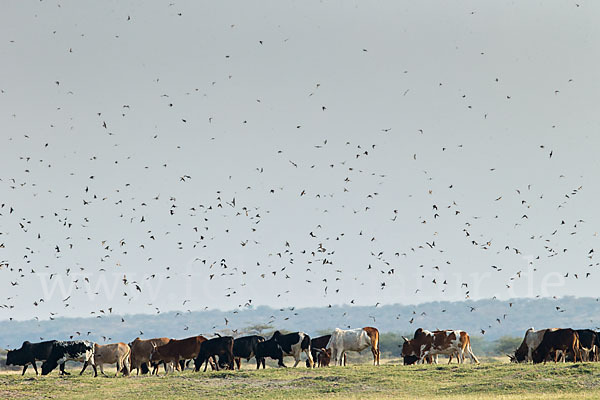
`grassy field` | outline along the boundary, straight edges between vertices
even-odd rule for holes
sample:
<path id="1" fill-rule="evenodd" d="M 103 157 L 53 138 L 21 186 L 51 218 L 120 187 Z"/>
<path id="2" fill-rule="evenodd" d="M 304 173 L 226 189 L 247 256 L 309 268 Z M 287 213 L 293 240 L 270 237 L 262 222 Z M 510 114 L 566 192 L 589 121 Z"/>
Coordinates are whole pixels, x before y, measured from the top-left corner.
<path id="1" fill-rule="evenodd" d="M 158 377 L 140 376 L 113 378 L 114 368 L 106 368 L 112 376 L 94 378 L 88 373 L 80 377 L 77 370 L 70 370 L 75 374 L 60 378 L 55 370 L 50 376 L 38 377 L 29 373 L 24 376 L 14 373 L 0 373 L 0 398 L 5 399 L 82 399 L 86 398 L 113 399 L 165 398 L 180 399 L 198 398 L 209 399 L 238 398 L 242 399 L 261 398 L 273 399 L 372 398 L 416 398 L 425 397 L 483 399 L 537 399 L 542 397 L 552 399 L 600 398 L 600 363 L 592 363 L 532 365 L 513 365 L 506 363 L 492 362 L 479 365 L 434 365 L 404 366 L 389 364 L 379 366 L 359 365 L 344 367 L 333 367 L 310 370 L 304 367 L 281 369 L 251 370 L 197 373 L 190 370 Z"/>

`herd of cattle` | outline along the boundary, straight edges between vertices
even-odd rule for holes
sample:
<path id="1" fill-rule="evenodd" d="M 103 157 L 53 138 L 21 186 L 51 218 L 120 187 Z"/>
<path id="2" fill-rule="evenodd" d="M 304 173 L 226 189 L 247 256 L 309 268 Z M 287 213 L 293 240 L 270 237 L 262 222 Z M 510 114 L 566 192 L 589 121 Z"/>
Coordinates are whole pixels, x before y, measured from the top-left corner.
<path id="1" fill-rule="evenodd" d="M 93 367 L 96 377 L 98 366 L 103 375 L 103 364 L 116 364 L 116 376 L 120 373 L 127 375 L 135 369 L 137 375 L 147 373 L 153 368 L 152 374 L 157 374 L 161 362 L 166 374 L 170 368 L 183 371 L 193 359 L 198 372 L 204 363 L 204 372 L 210 363 L 212 370 L 240 368 L 241 360 L 255 358 L 258 370 L 262 364 L 265 369 L 265 359 L 270 358 L 278 361 L 278 366 L 285 367 L 283 358 L 287 356 L 295 357 L 294 368 L 298 365 L 302 353 L 306 354 L 306 367 L 328 367 L 332 360 L 334 365 L 346 365 L 346 351 L 360 352 L 370 347 L 374 365 L 380 365 L 379 332 L 374 326 L 349 330 L 336 329 L 331 334 L 311 339 L 308 335 L 302 332 L 283 334 L 277 330 L 268 341 L 263 336 L 253 335 L 236 338 L 218 335 L 208 340 L 203 336 L 195 336 L 183 339 L 156 338 L 143 340 L 138 337 L 128 344 L 122 342 L 102 345 L 85 340 L 69 341 L 52 340 L 38 343 L 24 342 L 20 349 L 8 350 L 6 365 L 23 366 L 22 375 L 32 365 L 37 375 L 36 361 L 42 361 L 42 375 L 47 375 L 59 365 L 61 374 L 69 374 L 65 370 L 66 361 L 83 361 L 82 375 L 89 364 Z M 513 362 L 545 362 L 549 360 L 598 361 L 600 353 L 600 335 L 591 330 L 553 329 L 536 330 L 529 328 L 521 345 L 510 358 Z M 463 330 L 444 330 L 428 331 L 419 327 L 411 340 L 403 336 L 402 355 L 405 365 L 417 363 L 436 363 L 439 354 L 449 356 L 449 364 L 455 357 L 458 363 L 463 363 L 467 357 L 474 363 L 479 363 L 471 348 L 469 335 Z"/>
<path id="2" fill-rule="evenodd" d="M 195 370 L 199 371 L 204 363 L 204 372 L 210 363 L 212 369 L 217 370 L 221 368 L 240 369 L 242 359 L 256 358 L 257 370 L 262 365 L 265 369 L 265 358 L 277 359 L 279 366 L 286 367 L 282 359 L 287 356 L 294 357 L 295 362 L 294 367 L 298 365 L 302 353 L 306 354 L 307 367 L 328 366 L 332 359 L 335 364 L 345 365 L 347 351 L 360 351 L 370 348 L 374 359 L 374 364 L 379 365 L 379 334 L 378 329 L 371 327 L 350 330 L 335 329 L 331 334 L 312 339 L 306 334 L 302 332 L 283 334 L 277 330 L 268 341 L 263 336 L 253 335 L 236 338 L 218 335 L 214 338 L 208 339 L 203 336 L 195 336 L 183 339 L 156 338 L 145 340 L 138 338 L 128 344 L 122 342 L 102 345 L 85 340 L 69 341 L 47 341 L 38 343 L 24 342 L 20 349 L 8 350 L 6 364 L 10 365 L 23 366 L 23 375 L 30 363 L 38 375 L 36 361 L 42 361 L 42 375 L 46 375 L 60 365 L 60 374 L 68 374 L 65 370 L 65 361 L 76 361 L 83 362 L 82 375 L 89 364 L 94 370 L 94 376 L 97 376 L 97 366 L 104 375 L 103 364 L 116 364 L 116 376 L 121 372 L 126 375 L 135 369 L 137 374 L 148 372 L 150 367 L 154 367 L 153 374 L 158 374 L 158 368 L 162 362 L 166 373 L 171 365 L 173 369 L 182 370 L 194 359 Z"/>

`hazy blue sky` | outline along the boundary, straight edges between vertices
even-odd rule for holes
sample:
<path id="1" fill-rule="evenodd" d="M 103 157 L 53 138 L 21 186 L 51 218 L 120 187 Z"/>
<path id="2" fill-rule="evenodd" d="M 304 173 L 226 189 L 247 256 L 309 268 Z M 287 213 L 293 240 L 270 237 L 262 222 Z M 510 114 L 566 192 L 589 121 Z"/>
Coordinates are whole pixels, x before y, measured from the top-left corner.
<path id="1" fill-rule="evenodd" d="M 345 1 L 202 2 L 4 1 L 0 7 L 0 203 L 0 304 L 0 319 L 88 315 L 92 312 L 130 313 L 212 308 L 235 309 L 248 303 L 296 307 L 334 304 L 419 303 L 438 300 L 576 295 L 597 297 L 600 272 L 595 256 L 600 251 L 599 226 L 600 31 L 598 2 L 420 1 L 349 2 Z"/>

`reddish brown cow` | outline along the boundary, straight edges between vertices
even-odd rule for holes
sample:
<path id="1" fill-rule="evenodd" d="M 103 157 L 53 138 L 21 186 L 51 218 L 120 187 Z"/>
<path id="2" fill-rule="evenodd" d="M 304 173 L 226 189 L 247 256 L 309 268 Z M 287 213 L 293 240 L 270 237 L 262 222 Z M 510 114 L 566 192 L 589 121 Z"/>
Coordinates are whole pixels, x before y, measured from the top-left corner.
<path id="1" fill-rule="evenodd" d="M 173 362 L 175 369 L 179 370 L 179 360 L 186 360 L 196 358 L 200 350 L 202 342 L 208 340 L 202 336 L 194 336 L 180 340 L 176 339 L 172 339 L 167 343 L 161 346 L 155 346 L 150 356 L 150 361 L 152 362 L 158 360 L 164 361 L 165 363 Z"/>

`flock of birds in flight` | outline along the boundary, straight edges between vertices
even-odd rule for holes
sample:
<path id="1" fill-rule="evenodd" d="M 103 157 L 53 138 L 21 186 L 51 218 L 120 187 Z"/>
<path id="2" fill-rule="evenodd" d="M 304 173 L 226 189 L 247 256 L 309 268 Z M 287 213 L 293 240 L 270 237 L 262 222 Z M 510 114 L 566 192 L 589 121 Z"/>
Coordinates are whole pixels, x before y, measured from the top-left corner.
<path id="1" fill-rule="evenodd" d="M 271 262 L 249 260 L 243 265 L 232 265 L 225 256 L 209 258 L 211 241 L 216 239 L 219 231 L 224 230 L 225 236 L 222 240 L 231 242 L 227 235 L 241 226 L 251 236 L 235 242 L 239 252 L 252 247 L 260 249 L 263 245 L 262 237 L 268 236 L 269 225 L 282 216 L 272 214 L 263 204 L 254 204 L 247 192 L 262 191 L 256 198 L 265 199 L 265 203 L 271 203 L 273 198 L 280 196 L 286 199 L 294 196 L 298 202 L 310 197 L 315 201 L 322 201 L 329 206 L 336 205 L 336 195 L 363 196 L 367 202 L 385 194 L 388 173 L 371 170 L 369 158 L 375 157 L 382 146 L 377 140 L 394 134 L 394 127 L 379 128 L 371 143 L 361 144 L 336 137 L 324 138 L 311 146 L 315 152 L 329 151 L 344 155 L 344 161 L 311 163 L 309 155 L 304 161 L 289 157 L 286 149 L 271 148 L 271 153 L 277 169 L 318 171 L 315 175 L 327 177 L 326 169 L 339 171 L 335 189 L 340 193 L 316 192 L 309 187 L 302 188 L 292 195 L 288 193 L 293 186 L 285 187 L 266 183 L 229 188 L 216 191 L 211 198 L 198 203 L 193 197 L 203 190 L 201 183 L 187 192 L 188 198 L 172 195 L 158 194 L 144 198 L 133 197 L 128 201 L 125 196 L 134 193 L 141 182 L 126 183 L 121 187 L 114 189 L 114 193 L 122 194 L 123 198 L 96 191 L 103 186 L 96 183 L 103 172 L 87 176 L 86 183 L 78 187 L 70 187 L 63 194 L 59 188 L 45 196 L 60 198 L 71 206 L 33 218 L 37 210 L 25 207 L 17 201 L 36 193 L 36 174 L 42 167 L 53 170 L 52 156 L 45 156 L 44 151 L 51 152 L 54 143 L 40 139 L 45 136 L 32 133 L 18 135 L 14 134 L 4 140 L 22 149 L 32 149 L 32 155 L 7 154 L 14 168 L 24 168 L 19 172 L 5 170 L 0 178 L 0 186 L 6 195 L 0 205 L 0 272 L 11 285 L 0 307 L 6 311 L 2 315 L 11 319 L 20 311 L 13 305 L 19 294 L 19 285 L 40 273 L 47 273 L 50 281 L 60 276 L 72 280 L 76 292 L 61 300 L 64 310 L 53 310 L 36 318 L 53 320 L 58 316 L 68 315 L 77 302 L 85 301 L 85 296 L 74 299 L 76 293 L 90 288 L 91 280 L 104 273 L 127 271 L 128 265 L 110 264 L 116 253 L 125 256 L 132 254 L 147 263 L 153 263 L 154 256 L 148 250 L 161 252 L 186 251 L 198 255 L 191 264 L 200 263 L 203 279 L 218 285 L 221 278 L 234 276 L 239 278 L 242 287 L 226 287 L 223 294 L 226 299 L 238 299 L 240 290 L 244 286 L 247 276 L 252 275 L 255 282 L 263 280 L 266 287 L 274 285 L 274 279 L 301 281 L 311 287 L 320 286 L 314 291 L 326 296 L 332 294 L 344 296 L 346 305 L 360 303 L 360 294 L 343 292 L 346 279 L 361 280 L 367 274 L 376 274 L 380 291 L 384 290 L 404 266 L 404 260 L 412 254 L 444 253 L 439 244 L 439 238 L 434 235 L 428 240 L 408 246 L 403 250 L 371 249 L 370 254 L 372 262 L 360 268 L 361 272 L 350 278 L 344 267 L 336 264 L 336 252 L 352 251 L 342 244 L 350 233 L 339 227 L 327 227 L 320 223 L 302 234 L 304 239 L 297 241 L 281 238 L 279 246 L 261 250 Z M 469 244 L 480 250 L 510 253 L 520 257 L 525 256 L 518 246 L 509 243 L 499 244 L 490 239 L 483 239 L 483 234 L 472 232 L 479 217 L 471 215 L 454 200 L 433 201 L 431 188 L 426 195 L 430 215 L 417 217 L 419 225 L 436 224 L 439 219 L 460 218 L 460 236 Z M 129 303 L 134 299 L 143 299 L 145 282 L 157 279 L 178 279 L 182 282 L 192 277 L 188 271 L 182 271 L 173 266 L 163 266 L 161 271 L 157 270 L 141 279 L 139 272 L 133 280 L 126 272 L 122 272 L 122 297 L 127 298 Z M 124 224 L 135 225 L 140 236 L 103 238 L 85 235 L 86 229 L 104 223 L 102 213 L 110 209 Z M 111 137 L 111 149 L 89 157 L 88 162 L 94 164 L 109 159 L 112 148 L 118 147 L 120 138 L 127 134 L 112 128 L 111 120 L 104 111 L 97 110 L 94 119 L 97 129 L 93 134 Z M 87 266 L 61 265 L 61 259 L 71 252 L 76 252 L 79 243 L 92 242 L 103 250 L 98 262 L 90 260 Z M 170 163 L 153 160 L 158 165 L 144 165 L 140 169 L 162 169 L 170 181 L 168 187 L 173 188 L 176 182 L 180 185 L 194 185 L 196 174 L 192 172 L 181 173 L 180 169 L 170 171 Z M 354 229 L 352 215 L 369 213 L 374 205 L 362 203 L 362 208 L 346 211 L 345 227 L 356 232 L 354 240 L 370 244 L 378 240 L 371 229 Z M 574 223 L 561 220 L 555 230 L 546 235 L 531 235 L 545 241 L 546 257 L 553 257 L 567 252 L 566 248 L 551 244 L 551 239 L 565 227 L 572 227 L 574 231 L 586 221 L 579 219 Z M 450 284 L 446 279 L 419 272 L 427 267 L 436 272 L 450 267 L 451 260 L 428 266 L 423 262 L 416 268 L 421 280 L 427 280 L 444 292 Z M 515 191 L 519 204 L 525 211 L 516 223 L 516 227 L 529 219 L 527 211 L 535 192 L 531 185 Z M 224 321 L 224 325 L 211 328 L 228 328 L 239 311 L 256 305 L 250 297 L 239 301 L 238 307 Z M 49 262 L 41 264 L 36 257 L 41 247 L 51 248 L 57 262 L 51 267 Z M 381 190 L 354 194 L 353 182 L 369 180 Z M 89 312 L 91 316 L 101 318 L 106 315 L 127 313 L 126 307 L 118 310 L 112 305 Z M 272 315 L 266 324 L 293 318 L 297 313 L 296 306 L 280 308 L 286 315 Z M 582 191 L 583 186 L 577 186 L 568 192 L 556 207 L 561 208 Z M 403 210 L 392 208 L 386 211 L 388 223 L 400 223 Z M 594 273 L 590 270 L 582 272 L 577 268 L 576 272 L 566 272 L 564 278 L 587 279 Z M 171 94 L 163 93 L 159 100 L 168 109 L 177 109 Z M 501 324 L 508 314 L 491 317 L 491 323 L 480 328 L 483 335 L 495 323 Z M 402 317 L 407 327 L 414 323 L 419 314 L 416 308 L 411 315 Z M 539 150 L 545 152 L 547 161 L 552 162 L 555 150 L 539 144 Z M 506 283 L 507 290 L 522 276 L 522 271 L 515 271 Z M 122 104 L 120 117 L 125 119 L 136 104 Z M 458 282 L 466 300 L 470 297 L 469 281 Z M 308 92 L 308 97 L 316 98 L 322 83 L 316 83 Z M 174 220 L 164 232 L 160 232 L 164 215 Z M 160 302 L 146 303 L 150 311 L 161 313 Z M 322 113 L 328 112 L 329 105 L 320 104 L 315 99 L 315 109 Z M 177 115 L 172 123 L 188 124 L 189 117 Z M 31 307 L 41 307 L 47 299 L 37 298 L 31 302 Z M 267 166 L 254 166 L 254 172 L 260 176 L 266 173 Z M 275 304 L 281 296 L 300 294 L 287 290 L 275 295 Z M 245 221 L 232 228 L 228 227 L 228 222 L 233 218 Z M 513 197 L 505 194 L 489 201 L 497 203 Z M 160 134 L 151 134 L 145 139 L 149 142 L 162 139 Z M 190 307 L 194 301 L 182 298 L 181 308 Z M 599 265 L 593 262 L 594 248 L 587 251 L 591 266 Z M 115 160 L 114 164 L 125 164 L 131 161 L 132 155 L 120 160 Z M 86 171 L 86 167 L 77 167 L 69 176 L 82 175 L 77 170 Z M 423 128 L 412 134 L 424 137 L 429 134 Z M 296 131 L 302 130 L 304 124 L 295 122 L 291 124 Z M 27 244 L 19 249 L 21 243 L 13 237 L 27 238 Z M 495 264 L 489 267 L 498 273 L 506 268 Z M 51 182 L 37 182 L 37 187 L 44 186 L 53 187 Z M 219 123 L 210 115 L 205 123 L 210 124 Z M 418 153 L 412 153 L 411 162 L 419 162 Z M 152 225 L 157 213 L 161 213 L 157 226 Z M 62 239 L 57 239 L 64 231 L 73 233 Z M 53 84 L 60 89 L 64 83 L 56 79 Z M 176 237 L 173 247 L 167 247 L 165 243 L 171 243 L 171 237 Z M 475 312 L 477 308 L 468 306 L 464 312 Z M 407 229 L 406 225 L 397 224 L 393 229 Z M 10 99 L 10 92 L 3 90 L 0 94 Z M 67 179 L 56 173 L 52 180 Z M 77 91 L 65 90 L 65 95 L 75 95 Z M 369 53 L 367 48 L 357 48 L 358 52 Z M 536 193 L 538 200 L 544 201 L 543 194 Z M 210 141 L 219 141 L 217 136 L 206 138 Z M 186 148 L 185 144 L 176 144 L 177 149 Z M 560 306 L 556 306 L 556 312 L 565 312 Z M 87 334 L 77 331 L 72 337 Z M 258 40 L 259 46 L 265 46 L 264 40 Z M 101 297 L 101 289 L 92 294 Z M 441 147 L 442 153 L 450 150 L 446 147 Z M 324 213 L 330 211 L 324 207 L 320 210 Z M 69 54 L 78 49 L 68 48 Z M 247 125 L 249 121 L 243 120 L 241 125 Z M 134 22 L 129 15 L 126 21 Z M 212 81 L 210 85 L 215 86 L 218 82 Z M 138 179 L 145 179 L 140 172 Z M 322 272 L 325 268 L 328 272 L 326 276 Z M 559 95 L 560 91 L 556 90 L 553 95 Z M 454 189 L 453 183 L 446 188 Z M 511 95 L 505 95 L 509 102 Z M 338 233 L 330 234 L 336 228 Z M 423 255 L 422 260 L 431 257 Z M 482 118 L 488 119 L 487 112 Z M 236 174 L 235 167 L 230 172 Z M 488 168 L 493 173 L 496 168 Z M 88 330 L 87 336 L 94 333 Z M 139 143 L 142 148 L 147 144 Z M 364 290 L 376 290 L 372 287 Z M 170 140 L 163 139 L 163 144 Z"/>

